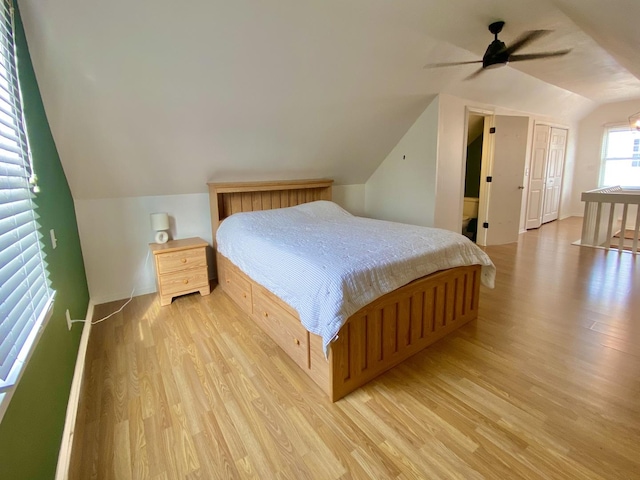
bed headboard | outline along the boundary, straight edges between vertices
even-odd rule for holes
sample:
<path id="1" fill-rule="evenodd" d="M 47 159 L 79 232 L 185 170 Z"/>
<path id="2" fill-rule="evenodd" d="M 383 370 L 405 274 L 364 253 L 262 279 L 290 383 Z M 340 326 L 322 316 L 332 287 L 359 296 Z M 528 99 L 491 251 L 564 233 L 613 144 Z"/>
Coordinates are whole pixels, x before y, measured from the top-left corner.
<path id="1" fill-rule="evenodd" d="M 331 191 L 333 180 L 324 179 L 306 180 L 249 182 L 219 183 L 208 183 L 210 201 L 211 221 L 214 246 L 218 227 L 222 220 L 235 213 L 264 210 L 294 206 L 304 203 L 320 200 L 331 200 Z"/>

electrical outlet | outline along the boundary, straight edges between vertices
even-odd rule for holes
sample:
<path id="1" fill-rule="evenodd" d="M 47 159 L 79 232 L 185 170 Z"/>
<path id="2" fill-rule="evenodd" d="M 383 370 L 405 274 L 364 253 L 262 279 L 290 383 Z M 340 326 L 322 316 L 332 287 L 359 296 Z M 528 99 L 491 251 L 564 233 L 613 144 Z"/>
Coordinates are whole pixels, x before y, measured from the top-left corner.
<path id="1" fill-rule="evenodd" d="M 71 330 L 72 326 L 72 323 L 69 310 L 67 308 L 66 313 L 66 317 L 68 329 Z"/>

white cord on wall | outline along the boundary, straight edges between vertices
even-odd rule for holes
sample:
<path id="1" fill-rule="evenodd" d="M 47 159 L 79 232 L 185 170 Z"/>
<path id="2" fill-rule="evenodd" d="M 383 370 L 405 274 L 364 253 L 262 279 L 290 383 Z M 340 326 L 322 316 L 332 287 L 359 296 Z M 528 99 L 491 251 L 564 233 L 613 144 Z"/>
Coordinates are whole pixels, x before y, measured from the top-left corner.
<path id="1" fill-rule="evenodd" d="M 101 322 L 107 319 L 116 314 L 121 312 L 131 301 L 134 295 L 135 289 L 136 291 L 136 286 L 137 282 L 135 282 L 129 298 L 119 309 L 104 317 L 100 319 L 91 322 L 94 325 Z M 147 249 L 147 253 L 145 259 L 142 271 L 143 273 L 146 269 L 146 268 L 150 254 L 150 249 Z M 140 280 L 140 272 L 136 279 L 136 280 Z"/>

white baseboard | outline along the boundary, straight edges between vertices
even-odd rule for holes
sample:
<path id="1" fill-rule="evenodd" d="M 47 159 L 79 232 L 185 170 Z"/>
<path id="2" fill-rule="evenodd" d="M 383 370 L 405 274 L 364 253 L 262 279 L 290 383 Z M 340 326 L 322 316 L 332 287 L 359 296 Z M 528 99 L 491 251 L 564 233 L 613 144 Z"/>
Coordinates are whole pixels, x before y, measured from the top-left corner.
<path id="1" fill-rule="evenodd" d="M 105 293 L 104 292 L 96 294 L 92 293 L 91 297 L 94 305 L 99 305 L 112 302 L 129 299 L 132 292 L 130 291 L 124 291 Z M 133 292 L 134 296 L 139 296 L 158 292 L 156 284 L 151 285 L 147 285 L 137 288 Z M 212 275 L 210 271 L 210 281 L 217 281 L 217 273 L 215 269 Z"/>
<path id="2" fill-rule="evenodd" d="M 99 305 L 116 301 L 125 300 L 129 299 L 131 295 L 131 290 L 127 291 L 113 292 L 112 293 L 93 295 L 92 293 L 92 300 L 94 305 Z M 139 296 L 147 294 L 154 293 L 157 291 L 155 284 L 150 286 L 144 286 L 140 288 L 136 288 L 134 292 L 134 296 Z"/>
<path id="3" fill-rule="evenodd" d="M 564 219 L 572 217 L 576 217 L 583 218 L 583 213 L 585 212 L 582 212 L 578 213 L 572 213 L 564 214 L 558 218 L 561 220 L 565 220 Z"/>
<path id="4" fill-rule="evenodd" d="M 69 475 L 69 471 L 74 432 L 83 377 L 89 337 L 91 328 L 94 308 L 94 302 L 90 299 L 88 307 L 78 351 L 66 414 L 62 440 L 57 465 L 55 480 L 67 480 Z"/>

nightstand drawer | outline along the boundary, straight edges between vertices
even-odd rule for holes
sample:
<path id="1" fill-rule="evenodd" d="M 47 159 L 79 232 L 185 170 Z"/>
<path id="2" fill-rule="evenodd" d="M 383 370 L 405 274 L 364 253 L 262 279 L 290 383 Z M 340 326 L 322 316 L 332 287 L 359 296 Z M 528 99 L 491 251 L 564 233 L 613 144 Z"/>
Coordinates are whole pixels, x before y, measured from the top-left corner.
<path id="1" fill-rule="evenodd" d="M 208 272 L 205 264 L 204 268 L 195 269 L 160 275 L 159 280 L 161 292 L 162 295 L 177 294 L 184 292 L 190 292 L 198 289 L 201 287 L 208 285 Z"/>
<path id="2" fill-rule="evenodd" d="M 181 271 L 201 267 L 206 267 L 207 263 L 206 257 L 205 248 L 194 248 L 186 250 L 172 252 L 162 253 L 157 256 L 158 275 L 162 275 L 170 272 Z"/>

